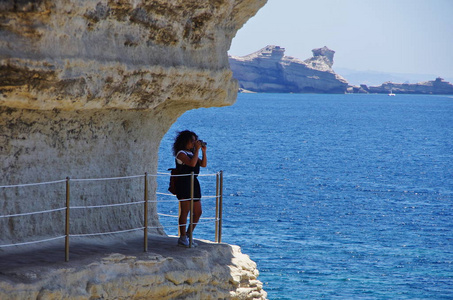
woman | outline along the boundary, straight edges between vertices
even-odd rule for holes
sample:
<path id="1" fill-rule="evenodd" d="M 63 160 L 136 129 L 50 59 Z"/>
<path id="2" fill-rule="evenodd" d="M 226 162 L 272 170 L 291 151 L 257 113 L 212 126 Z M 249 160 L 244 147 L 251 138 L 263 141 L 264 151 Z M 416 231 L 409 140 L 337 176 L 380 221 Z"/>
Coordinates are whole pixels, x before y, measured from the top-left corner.
<path id="1" fill-rule="evenodd" d="M 201 198 L 201 191 L 199 182 L 197 176 L 199 173 L 200 167 L 207 167 L 206 145 L 199 140 L 197 135 L 194 132 L 187 130 L 178 133 L 173 146 L 173 153 L 175 157 L 176 167 L 180 174 L 190 174 L 194 172 L 194 187 L 193 222 L 193 229 L 194 229 L 199 220 L 202 213 Z M 190 224 L 186 230 L 187 217 L 190 211 L 191 205 L 191 176 L 179 176 L 176 182 L 176 195 L 180 202 L 179 230 L 180 234 L 178 241 L 178 245 L 186 247 L 189 247 Z M 199 158 L 199 150 L 202 149 L 202 159 Z"/>

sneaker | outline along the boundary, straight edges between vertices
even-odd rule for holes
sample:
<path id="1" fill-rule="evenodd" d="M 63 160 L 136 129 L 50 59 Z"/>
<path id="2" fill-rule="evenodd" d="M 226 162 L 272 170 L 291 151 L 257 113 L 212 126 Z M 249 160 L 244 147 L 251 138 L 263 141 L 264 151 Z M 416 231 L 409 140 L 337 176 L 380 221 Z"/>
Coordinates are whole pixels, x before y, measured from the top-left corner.
<path id="1" fill-rule="evenodd" d="M 197 247 L 198 245 L 198 243 L 196 243 L 194 237 L 192 240 L 192 247 Z M 190 244 L 190 239 L 188 234 L 186 235 L 187 237 L 187 239 Z"/>
<path id="2" fill-rule="evenodd" d="M 187 236 L 181 236 L 180 238 L 179 236 L 178 242 L 178 246 L 189 248 L 190 246 L 189 240 Z"/>

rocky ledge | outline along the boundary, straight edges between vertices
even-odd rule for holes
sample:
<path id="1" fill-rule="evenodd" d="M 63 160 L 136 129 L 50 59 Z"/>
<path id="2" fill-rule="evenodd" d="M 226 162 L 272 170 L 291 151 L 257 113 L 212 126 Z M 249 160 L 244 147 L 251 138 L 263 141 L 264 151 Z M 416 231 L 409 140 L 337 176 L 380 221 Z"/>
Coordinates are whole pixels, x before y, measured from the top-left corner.
<path id="1" fill-rule="evenodd" d="M 70 262 L 64 262 L 64 248 L 58 245 L 54 245 L 43 248 L 0 255 L 0 299 L 6 300 L 33 299 L 180 299 L 266 299 L 267 294 L 262 288 L 262 283 L 257 279 L 258 271 L 255 264 L 247 255 L 243 254 L 238 246 L 221 244 L 198 240 L 199 247 L 189 249 L 176 247 L 176 237 L 149 236 L 149 252 L 143 252 L 143 240 L 138 237 L 128 239 L 116 244 L 106 244 L 97 240 L 84 244 L 79 243 L 72 246 Z"/>
<path id="2" fill-rule="evenodd" d="M 239 80 L 239 85 L 241 89 L 254 92 L 274 93 L 345 93 L 348 87 L 347 81 L 332 70 L 334 51 L 326 47 L 313 49 L 313 57 L 303 61 L 296 58 L 284 55 L 285 49 L 279 46 L 270 45 L 258 51 L 243 57 L 233 56 L 229 57 L 230 66 L 234 77 Z"/>

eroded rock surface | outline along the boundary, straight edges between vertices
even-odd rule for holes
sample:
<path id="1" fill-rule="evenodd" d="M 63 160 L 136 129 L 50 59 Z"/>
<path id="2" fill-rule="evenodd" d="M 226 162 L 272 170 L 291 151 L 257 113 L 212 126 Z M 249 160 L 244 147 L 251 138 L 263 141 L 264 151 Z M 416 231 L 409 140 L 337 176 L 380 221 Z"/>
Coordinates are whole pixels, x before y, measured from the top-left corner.
<path id="1" fill-rule="evenodd" d="M 107 108 L 130 109 L 156 109 L 165 102 L 196 103 L 186 104 L 186 109 L 199 106 L 230 105 L 235 99 L 235 82 L 231 79 L 226 52 L 236 31 L 266 2 L 262 0 L 199 0 L 110 1 L 68 1 L 35 0 L 31 1 L 2 1 L 0 5 L 0 79 L 0 105 L 9 107 L 33 109 L 61 109 L 65 110 Z"/>

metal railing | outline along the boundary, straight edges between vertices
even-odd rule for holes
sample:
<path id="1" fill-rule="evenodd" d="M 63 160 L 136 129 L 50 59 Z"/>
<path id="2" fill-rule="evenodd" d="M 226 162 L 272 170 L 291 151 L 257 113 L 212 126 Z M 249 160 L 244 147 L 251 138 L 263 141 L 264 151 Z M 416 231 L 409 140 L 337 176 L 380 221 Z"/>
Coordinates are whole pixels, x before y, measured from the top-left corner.
<path id="1" fill-rule="evenodd" d="M 33 244 L 61 239 L 65 238 L 65 261 L 69 261 L 70 237 L 98 236 L 102 235 L 143 230 L 144 237 L 143 242 L 144 251 L 148 252 L 148 229 L 158 227 L 149 227 L 148 222 L 149 218 L 148 213 L 148 206 L 150 202 L 159 202 L 157 196 L 155 201 L 149 201 L 148 180 L 148 176 L 164 176 L 168 177 L 173 176 L 191 176 L 191 199 L 171 200 L 176 202 L 183 201 L 191 201 L 190 220 L 189 226 L 193 230 L 193 225 L 197 225 L 193 221 L 193 205 L 194 199 L 193 194 L 194 178 L 194 174 L 174 175 L 167 173 L 159 173 L 155 175 L 150 175 L 146 173 L 143 175 L 139 175 L 122 177 L 102 178 L 74 179 L 66 178 L 66 179 L 47 182 L 0 186 L 0 190 L 3 189 L 65 183 L 65 206 L 54 209 L 11 214 L 7 215 L 0 215 L 0 219 L 17 217 L 49 213 L 61 211 L 65 211 L 65 234 L 63 235 L 40 240 L 0 245 L 0 248 Z M 94 233 L 76 234 L 71 234 L 70 222 L 72 210 L 83 209 L 104 208 L 108 207 L 134 205 L 143 204 L 143 226 L 134 228 L 116 231 Z M 134 178 L 139 178 L 144 177 L 143 190 L 143 201 L 137 201 L 122 203 L 98 205 L 80 206 L 71 206 L 71 182 L 111 180 L 120 180 Z M 203 198 L 215 198 L 215 229 L 215 242 L 221 243 L 222 233 L 223 187 L 223 170 L 214 174 L 198 175 L 199 176 L 216 176 L 215 196 L 206 196 Z M 189 231 L 189 247 L 193 247 L 193 239 L 192 230 Z M 172 194 L 156 192 L 156 196 L 158 195 L 175 196 Z M 178 218 L 179 216 L 166 215 L 157 213 L 160 215 L 174 217 Z M 208 220 L 213 218 L 204 218 Z"/>

